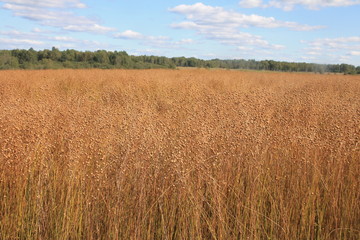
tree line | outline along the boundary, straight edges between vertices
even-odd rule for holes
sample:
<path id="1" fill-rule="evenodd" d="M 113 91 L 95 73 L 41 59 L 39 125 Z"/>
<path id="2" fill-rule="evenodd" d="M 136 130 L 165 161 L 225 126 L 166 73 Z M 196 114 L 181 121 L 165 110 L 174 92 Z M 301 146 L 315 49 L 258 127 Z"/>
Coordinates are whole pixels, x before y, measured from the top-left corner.
<path id="1" fill-rule="evenodd" d="M 219 59 L 205 60 L 195 58 L 177 57 L 170 58 L 161 56 L 149 56 L 145 55 L 139 56 L 133 56 L 128 54 L 124 51 L 108 51 L 104 50 L 92 51 L 79 51 L 71 49 L 61 51 L 54 47 L 50 50 L 48 49 L 37 51 L 32 48 L 27 50 L 23 49 L 5 50 L 0 50 L 0 69 L 56 69 L 71 68 L 75 69 L 86 68 L 117 69 L 139 69 L 162 68 L 192 67 L 205 68 L 243 69 L 292 72 L 342 73 L 345 74 L 360 74 L 360 66 L 356 67 L 348 64 L 320 64 L 300 62 L 288 62 L 269 60 L 255 61 L 257 60 L 221 60 Z"/>

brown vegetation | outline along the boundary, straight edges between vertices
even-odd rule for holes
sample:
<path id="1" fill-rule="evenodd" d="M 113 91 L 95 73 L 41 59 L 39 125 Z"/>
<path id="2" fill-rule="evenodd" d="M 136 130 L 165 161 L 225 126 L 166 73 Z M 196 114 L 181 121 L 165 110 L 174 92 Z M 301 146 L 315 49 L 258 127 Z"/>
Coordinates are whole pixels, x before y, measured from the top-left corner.
<path id="1" fill-rule="evenodd" d="M 360 77 L 356 76 L 246 72 L 215 70 L 50 70 L 46 71 L 0 71 L 0 239 L 267 239 L 360 239 Z"/>

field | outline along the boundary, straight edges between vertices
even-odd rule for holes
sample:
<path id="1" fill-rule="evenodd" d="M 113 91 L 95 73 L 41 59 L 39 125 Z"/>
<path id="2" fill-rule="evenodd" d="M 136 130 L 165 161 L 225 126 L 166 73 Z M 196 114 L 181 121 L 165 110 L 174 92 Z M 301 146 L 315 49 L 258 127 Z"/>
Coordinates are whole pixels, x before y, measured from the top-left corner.
<path id="1" fill-rule="evenodd" d="M 218 70 L 183 69 L 179 70 L 74 70 L 0 71 L 0 239 L 218 239 L 360 239 L 360 76 L 282 73 L 249 72 Z"/>

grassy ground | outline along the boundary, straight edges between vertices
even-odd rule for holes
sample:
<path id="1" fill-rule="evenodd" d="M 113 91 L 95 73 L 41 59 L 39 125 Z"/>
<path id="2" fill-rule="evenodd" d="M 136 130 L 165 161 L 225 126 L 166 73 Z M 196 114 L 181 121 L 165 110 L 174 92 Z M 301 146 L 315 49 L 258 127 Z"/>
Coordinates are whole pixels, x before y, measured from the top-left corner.
<path id="1" fill-rule="evenodd" d="M 360 76 L 248 72 L 213 70 L 48 70 L 44 71 L 1 71 L 0 76 L 0 239 L 267 239 L 360 239 Z"/>

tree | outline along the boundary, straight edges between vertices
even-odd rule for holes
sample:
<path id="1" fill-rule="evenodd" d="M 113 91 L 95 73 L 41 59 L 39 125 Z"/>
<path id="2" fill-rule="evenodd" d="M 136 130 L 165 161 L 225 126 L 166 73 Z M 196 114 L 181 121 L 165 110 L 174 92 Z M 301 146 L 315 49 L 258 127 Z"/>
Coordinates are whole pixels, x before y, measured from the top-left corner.
<path id="1" fill-rule="evenodd" d="M 62 68 L 134 68 L 138 69 L 157 68 L 195 67 L 217 68 L 236 69 L 250 69 L 259 70 L 309 72 L 316 72 L 321 73 L 328 72 L 350 74 L 360 74 L 360 66 L 356 67 L 348 64 L 320 64 L 308 63 L 284 62 L 269 60 L 258 61 L 254 59 L 247 60 L 241 59 L 234 59 L 222 60 L 218 59 L 204 60 L 196 58 L 176 57 L 170 58 L 162 56 L 149 56 L 145 55 L 139 56 L 130 56 L 124 51 L 111 51 L 99 50 L 95 52 L 87 51 L 83 52 L 70 49 L 62 51 L 54 47 L 50 50 L 46 49 L 40 51 L 36 51 L 32 48 L 25 50 L 16 49 L 14 50 L 4 50 L 0 51 L 0 69 L 12 69 L 21 68 L 25 69 Z"/>
<path id="2" fill-rule="evenodd" d="M 68 50 L 61 52 L 61 56 L 60 61 L 64 62 L 67 61 L 74 62 L 76 59 L 76 51 L 74 50 Z"/>
<path id="3" fill-rule="evenodd" d="M 38 61 L 37 54 L 36 50 L 35 52 L 32 48 L 28 50 L 13 50 L 12 52 L 12 56 L 16 57 L 18 60 L 20 65 L 21 64 L 30 63 L 34 63 Z"/>
<path id="4" fill-rule="evenodd" d="M 94 61 L 100 63 L 106 64 L 110 63 L 109 57 L 107 52 L 104 50 L 99 50 L 95 52 Z"/>
<path id="5" fill-rule="evenodd" d="M 50 53 L 50 59 L 53 61 L 60 61 L 61 59 L 62 53 L 59 51 L 60 50 L 54 47 L 52 47 L 52 49 Z"/>
<path id="6" fill-rule="evenodd" d="M 11 52 L 7 51 L 1 51 L 0 54 L 0 69 L 15 69 L 19 68 L 19 63 L 17 58 L 11 55 Z"/>
<path id="7" fill-rule="evenodd" d="M 340 71 L 344 73 L 345 74 L 356 74 L 356 69 L 353 65 L 345 64 L 341 64 L 340 67 Z"/>
<path id="8" fill-rule="evenodd" d="M 46 49 L 42 51 L 39 51 L 38 54 L 38 60 L 49 59 L 51 58 L 51 51 L 47 49 Z"/>

